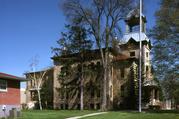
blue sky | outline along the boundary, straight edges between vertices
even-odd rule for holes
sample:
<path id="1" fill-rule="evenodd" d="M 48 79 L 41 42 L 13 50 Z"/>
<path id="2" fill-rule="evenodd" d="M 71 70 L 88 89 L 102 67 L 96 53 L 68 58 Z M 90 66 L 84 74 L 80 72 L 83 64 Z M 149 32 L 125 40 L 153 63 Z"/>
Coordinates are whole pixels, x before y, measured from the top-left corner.
<path id="1" fill-rule="evenodd" d="M 52 55 L 51 51 L 51 47 L 56 46 L 56 42 L 60 36 L 60 32 L 64 30 L 65 18 L 62 12 L 59 7 L 60 0 L 0 0 L 0 58 L 0 72 L 12 74 L 18 76 L 22 76 L 26 71 L 30 71 L 30 61 L 34 56 L 38 56 L 39 64 L 36 70 L 52 65 L 52 62 L 50 58 Z M 148 21 L 147 28 L 151 28 L 155 23 L 154 13 L 158 7 L 159 0 L 144 0 L 145 7 L 146 11 L 145 15 L 147 16 Z"/>

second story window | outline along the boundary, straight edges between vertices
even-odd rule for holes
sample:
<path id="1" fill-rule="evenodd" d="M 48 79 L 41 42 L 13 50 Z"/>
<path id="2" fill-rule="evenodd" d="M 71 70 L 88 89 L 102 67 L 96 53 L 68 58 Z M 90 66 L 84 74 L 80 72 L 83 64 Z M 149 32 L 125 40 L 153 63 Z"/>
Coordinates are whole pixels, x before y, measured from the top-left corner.
<path id="1" fill-rule="evenodd" d="M 131 51 L 133 52 L 130 52 L 130 57 L 134 57 L 135 55 L 135 51 Z"/>
<path id="2" fill-rule="evenodd" d="M 32 87 L 33 86 L 33 82 L 32 81 L 34 80 L 30 80 L 30 86 Z"/>
<path id="3" fill-rule="evenodd" d="M 124 78 L 125 74 L 125 69 L 123 67 L 121 70 L 121 78 Z"/>

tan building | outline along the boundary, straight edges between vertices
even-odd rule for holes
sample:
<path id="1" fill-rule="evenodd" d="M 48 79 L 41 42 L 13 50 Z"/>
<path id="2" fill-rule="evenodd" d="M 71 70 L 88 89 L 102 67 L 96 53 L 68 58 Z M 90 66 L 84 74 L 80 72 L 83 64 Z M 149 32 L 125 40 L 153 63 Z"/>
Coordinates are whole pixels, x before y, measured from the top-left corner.
<path id="1" fill-rule="evenodd" d="M 116 55 L 111 47 L 109 52 L 110 62 L 109 71 L 107 85 L 107 102 L 108 109 L 133 109 L 137 108 L 138 102 L 138 75 L 139 53 L 139 32 L 134 31 L 139 27 L 139 19 L 138 10 L 132 10 L 128 15 L 125 21 L 126 25 L 126 32 L 122 40 L 124 42 L 119 44 L 119 50 Z M 65 67 L 60 63 L 62 57 L 53 57 L 54 66 L 46 75 L 43 81 L 44 83 L 48 82 L 48 88 L 52 97 L 48 100 L 54 109 L 80 109 L 80 80 L 78 74 L 73 75 L 64 81 L 60 80 L 59 76 Z M 102 74 L 100 57 L 99 50 L 93 50 L 86 55 L 86 59 L 84 63 L 85 67 L 91 68 L 90 73 L 86 73 L 84 76 L 84 109 L 100 109 L 102 93 Z M 146 19 L 143 15 L 143 30 L 141 38 L 142 40 L 142 94 L 142 103 L 143 108 L 156 107 L 160 106 L 159 97 L 158 84 L 154 80 L 151 71 L 150 53 L 151 47 L 150 41 L 145 33 Z M 33 81 L 29 81 L 27 84 L 27 96 L 28 102 L 33 101 L 34 92 L 33 87 Z M 78 70 L 78 62 L 72 65 Z M 73 54 L 73 57 L 78 57 L 78 54 Z M 67 57 L 70 58 L 71 56 Z"/>
<path id="2" fill-rule="evenodd" d="M 21 108 L 23 109 L 27 102 L 25 101 L 27 101 L 26 98 L 26 89 L 22 88 L 20 90 L 20 100 Z"/>
<path id="3" fill-rule="evenodd" d="M 27 108 L 31 109 L 32 108 L 38 108 L 38 100 L 36 87 L 39 82 L 35 82 L 37 81 L 31 78 L 35 76 L 37 79 L 43 76 L 42 82 L 40 88 L 41 95 L 42 105 L 44 108 L 51 108 L 52 110 L 53 106 L 53 89 L 54 81 L 53 83 L 54 77 L 54 68 L 49 68 L 51 69 L 48 69 L 41 71 L 27 73 L 25 74 L 27 79 L 29 79 L 29 81 L 27 83 L 26 96 Z M 44 73 L 44 77 L 43 75 Z"/>

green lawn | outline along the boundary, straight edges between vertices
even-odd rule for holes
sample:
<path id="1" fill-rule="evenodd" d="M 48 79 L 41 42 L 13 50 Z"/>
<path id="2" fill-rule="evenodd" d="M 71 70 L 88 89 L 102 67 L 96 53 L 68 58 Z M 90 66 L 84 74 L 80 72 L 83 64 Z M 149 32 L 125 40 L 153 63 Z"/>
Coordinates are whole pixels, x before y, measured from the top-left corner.
<path id="1" fill-rule="evenodd" d="M 145 113 L 143 112 L 139 114 L 138 112 L 110 112 L 105 114 L 92 117 L 84 118 L 85 119 L 179 119 L 179 114 L 173 113 Z"/>
<path id="2" fill-rule="evenodd" d="M 116 111 L 117 112 L 112 111 L 105 114 L 90 117 L 82 118 L 85 119 L 179 119 L 179 113 L 153 113 L 155 112 L 151 113 L 147 112 L 148 113 L 141 112 L 143 113 L 132 112 Z M 64 119 L 68 117 L 78 116 L 81 115 L 97 112 L 98 111 L 87 111 L 71 110 L 61 110 L 57 111 L 53 110 L 39 111 L 35 110 L 33 111 L 23 111 L 22 113 L 22 117 L 17 119 Z"/>
<path id="3" fill-rule="evenodd" d="M 42 110 L 44 111 L 36 110 L 33 110 L 29 111 L 22 111 L 22 117 L 18 118 L 19 119 L 64 119 L 68 117 L 70 117 L 82 115 L 97 112 L 95 111 L 88 111 L 84 110 L 86 111 L 72 110 Z"/>

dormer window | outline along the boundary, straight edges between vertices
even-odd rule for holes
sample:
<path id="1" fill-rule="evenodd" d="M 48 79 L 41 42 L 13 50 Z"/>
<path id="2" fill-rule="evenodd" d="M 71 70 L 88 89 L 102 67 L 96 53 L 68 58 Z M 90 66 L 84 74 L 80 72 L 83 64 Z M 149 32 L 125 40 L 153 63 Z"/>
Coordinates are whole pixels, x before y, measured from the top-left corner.
<path id="1" fill-rule="evenodd" d="M 130 52 L 130 57 L 135 57 L 135 51 L 131 51 L 133 52 Z"/>

